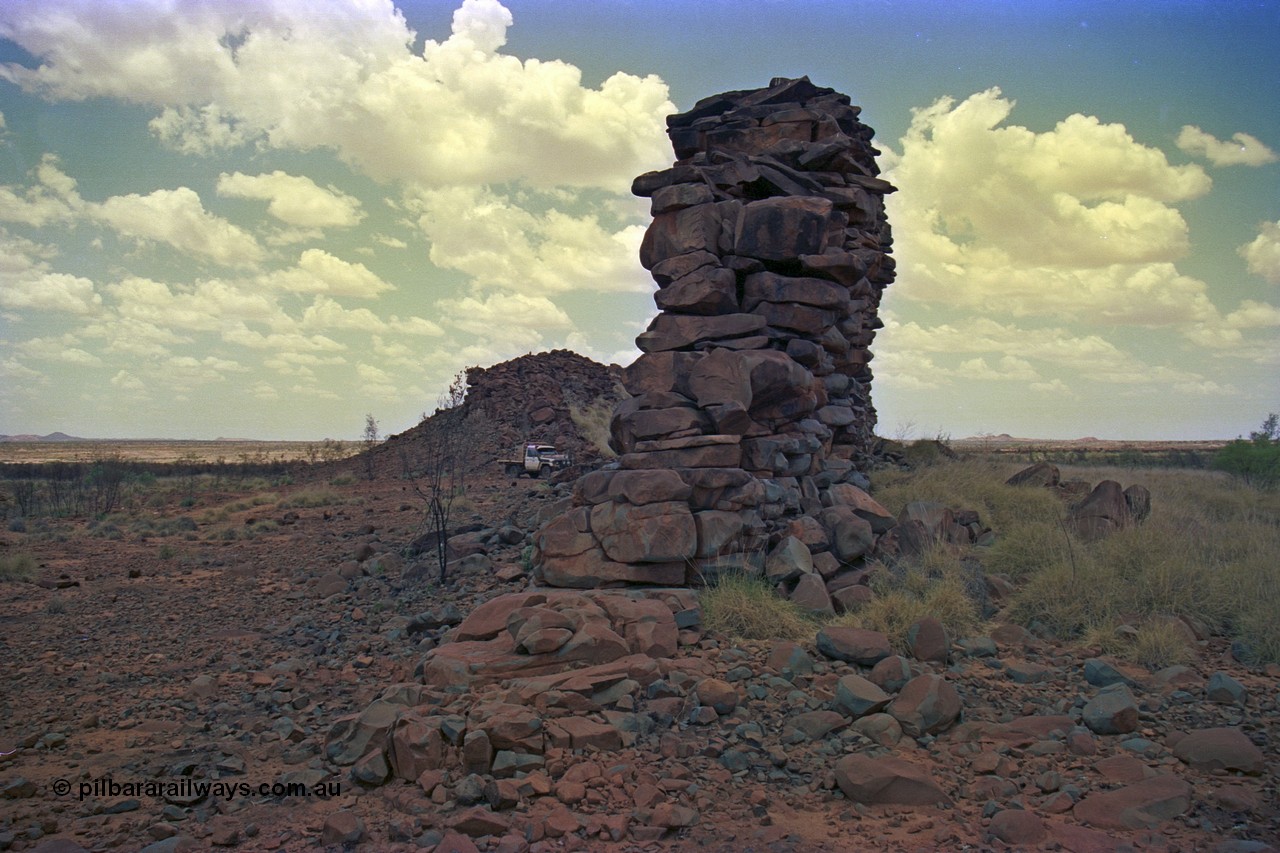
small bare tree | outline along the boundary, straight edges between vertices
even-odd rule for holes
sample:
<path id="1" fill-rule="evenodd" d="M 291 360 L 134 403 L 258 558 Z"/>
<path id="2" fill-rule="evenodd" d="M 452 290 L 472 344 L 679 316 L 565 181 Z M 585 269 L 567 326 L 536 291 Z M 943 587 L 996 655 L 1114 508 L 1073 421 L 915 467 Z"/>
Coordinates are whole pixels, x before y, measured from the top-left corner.
<path id="1" fill-rule="evenodd" d="M 424 412 L 422 420 L 424 426 L 419 457 L 421 465 L 414 473 L 413 485 L 415 491 L 426 504 L 426 538 L 433 544 L 439 568 L 439 578 L 441 585 L 447 582 L 449 523 L 455 501 L 465 490 L 465 470 L 464 457 L 468 439 L 468 431 L 463 406 L 466 394 L 465 372 L 459 372 L 443 395 L 438 399 L 436 412 L 429 419 Z"/>
<path id="2" fill-rule="evenodd" d="M 362 440 L 365 447 L 365 466 L 367 479 L 371 481 L 374 479 L 375 471 L 373 452 L 379 440 L 379 434 L 378 423 L 371 413 L 367 413 L 364 430 L 362 434 Z"/>

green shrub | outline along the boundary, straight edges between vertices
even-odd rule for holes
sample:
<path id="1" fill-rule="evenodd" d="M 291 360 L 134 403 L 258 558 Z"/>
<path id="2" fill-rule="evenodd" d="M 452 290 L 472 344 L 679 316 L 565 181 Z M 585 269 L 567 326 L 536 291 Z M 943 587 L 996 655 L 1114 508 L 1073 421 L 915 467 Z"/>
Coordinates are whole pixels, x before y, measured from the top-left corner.
<path id="1" fill-rule="evenodd" d="M 1248 485 L 1265 489 L 1273 489 L 1280 485 L 1280 443 L 1270 440 L 1235 440 L 1216 453 L 1213 464 L 1216 469 L 1224 471 Z"/>

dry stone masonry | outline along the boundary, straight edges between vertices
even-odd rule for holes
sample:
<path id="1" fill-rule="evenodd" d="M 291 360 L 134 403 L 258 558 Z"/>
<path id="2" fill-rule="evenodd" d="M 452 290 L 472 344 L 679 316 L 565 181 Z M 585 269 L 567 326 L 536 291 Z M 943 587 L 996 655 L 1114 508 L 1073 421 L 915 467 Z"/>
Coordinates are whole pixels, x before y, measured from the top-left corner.
<path id="1" fill-rule="evenodd" d="M 652 199 L 653 220 L 641 245 L 641 260 L 659 286 L 654 299 L 661 312 L 636 342 L 643 355 L 623 372 L 628 398 L 614 410 L 610 439 L 620 458 L 617 469 L 594 472 L 577 483 L 572 506 L 537 534 L 537 564 L 547 585 L 584 588 L 634 583 L 676 585 L 706 580 L 727 566 L 749 562 L 783 584 L 805 583 L 808 596 L 869 551 L 894 522 L 862 489 L 867 485 L 857 466 L 869 457 L 876 417 L 870 398 L 870 352 L 881 294 L 895 274 L 883 197 L 895 189 L 878 176 L 872 134 L 846 96 L 803 79 L 774 79 L 768 88 L 712 95 L 667 122 L 677 160 L 671 168 L 637 177 L 632 192 Z"/>

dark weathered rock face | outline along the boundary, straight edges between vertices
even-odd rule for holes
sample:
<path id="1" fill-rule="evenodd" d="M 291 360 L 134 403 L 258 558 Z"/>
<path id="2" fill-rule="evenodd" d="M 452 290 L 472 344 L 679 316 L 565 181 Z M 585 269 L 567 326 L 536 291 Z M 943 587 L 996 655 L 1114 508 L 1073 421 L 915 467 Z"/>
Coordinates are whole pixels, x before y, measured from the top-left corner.
<path id="1" fill-rule="evenodd" d="M 847 97 L 803 79 L 776 79 L 765 89 L 724 93 L 701 101 L 689 112 L 668 117 L 668 130 L 678 159 L 671 168 L 637 177 L 632 192 L 652 199 L 653 220 L 640 247 L 641 260 L 659 285 L 655 300 L 661 312 L 636 342 L 644 355 L 624 371 L 624 386 L 633 397 L 614 409 L 611 432 L 621 471 L 596 473 L 590 488 L 577 490 L 572 522 L 552 523 L 537 538 L 543 579 L 556 585 L 591 586 L 608 579 L 669 584 L 673 568 L 684 564 L 692 577 L 712 575 L 726 560 L 778 546 L 798 520 L 809 518 L 810 542 L 786 543 L 789 550 L 830 550 L 841 563 L 857 560 L 872 547 L 875 533 L 859 517 L 865 496 L 857 466 L 869 457 L 875 422 L 869 365 L 880 296 L 895 274 L 883 196 L 894 188 L 878 177 L 871 131 Z M 608 479 L 664 469 L 675 474 L 683 488 L 636 491 L 610 487 Z"/>

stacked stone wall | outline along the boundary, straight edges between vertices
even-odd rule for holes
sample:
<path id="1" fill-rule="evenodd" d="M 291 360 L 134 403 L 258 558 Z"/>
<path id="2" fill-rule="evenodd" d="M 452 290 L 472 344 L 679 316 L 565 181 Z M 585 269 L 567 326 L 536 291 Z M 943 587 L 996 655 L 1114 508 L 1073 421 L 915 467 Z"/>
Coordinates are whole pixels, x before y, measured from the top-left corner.
<path id="1" fill-rule="evenodd" d="M 765 89 L 729 92 L 701 100 L 690 112 L 668 117 L 668 130 L 677 159 L 671 168 L 637 177 L 632 192 L 651 199 L 653 218 L 641 245 L 641 262 L 654 276 L 659 314 L 636 341 L 643 355 L 623 373 L 629 398 L 614 409 L 610 441 L 620 456 L 618 469 L 591 473 L 576 485 L 572 506 L 539 533 L 537 559 L 543 580 L 552 585 L 584 587 L 630 583 L 680 584 L 705 579 L 728 564 L 763 564 L 787 539 L 796 539 L 806 554 L 785 543 L 811 573 L 813 558 L 834 572 L 860 558 L 875 542 L 869 519 L 884 512 L 862 492 L 876 418 L 871 401 L 871 352 L 881 294 L 895 274 L 883 197 L 895 189 L 878 176 L 872 134 L 847 96 L 800 79 L 776 79 Z"/>

